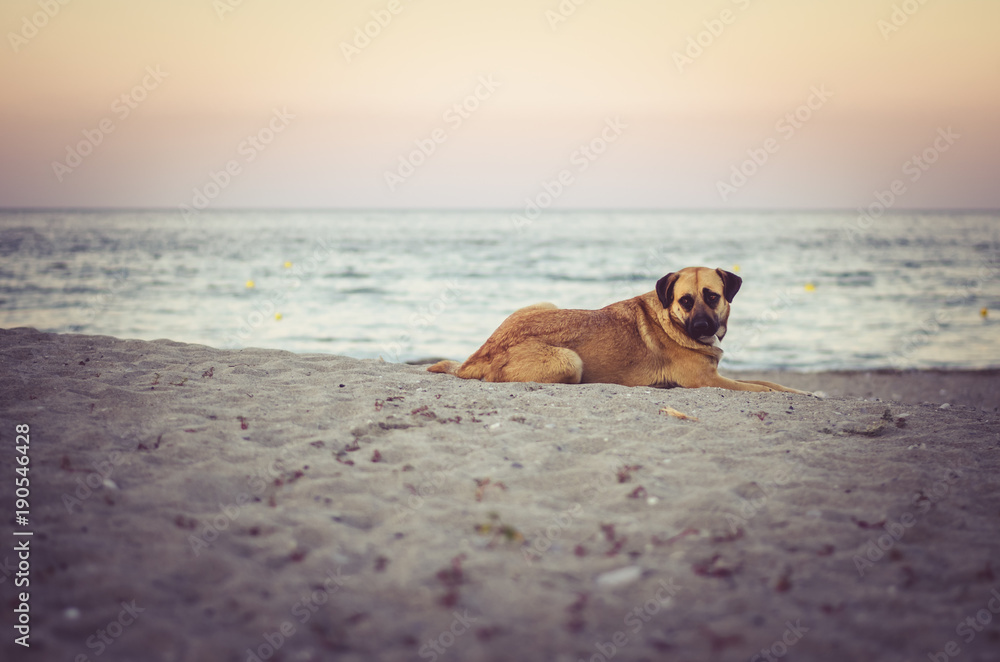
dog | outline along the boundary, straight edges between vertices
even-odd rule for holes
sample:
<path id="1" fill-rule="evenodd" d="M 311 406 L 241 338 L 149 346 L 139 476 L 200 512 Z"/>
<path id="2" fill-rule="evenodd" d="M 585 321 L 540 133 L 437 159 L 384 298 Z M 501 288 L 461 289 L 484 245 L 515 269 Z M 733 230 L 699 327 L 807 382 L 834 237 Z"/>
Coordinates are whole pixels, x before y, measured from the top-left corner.
<path id="1" fill-rule="evenodd" d="M 475 353 L 463 363 L 442 360 L 427 368 L 428 372 L 449 374 L 465 379 L 477 379 L 489 382 L 586 383 L 610 383 L 628 386 L 701 388 L 710 387 L 759 392 L 778 391 L 808 395 L 802 391 L 763 381 L 734 380 L 718 375 L 717 368 L 723 352 L 719 344 L 726 334 L 731 302 L 742 286 L 742 278 L 721 268 L 688 267 L 660 278 L 651 292 L 595 310 L 560 309 L 548 302 L 525 307 L 511 314 Z"/>

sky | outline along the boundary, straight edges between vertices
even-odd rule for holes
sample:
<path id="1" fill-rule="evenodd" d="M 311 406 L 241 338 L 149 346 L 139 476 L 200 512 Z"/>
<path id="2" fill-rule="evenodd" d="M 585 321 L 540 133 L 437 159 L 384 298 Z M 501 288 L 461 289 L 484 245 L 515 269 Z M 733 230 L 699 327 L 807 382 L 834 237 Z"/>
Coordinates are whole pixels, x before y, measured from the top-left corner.
<path id="1" fill-rule="evenodd" d="M 3 0 L 0 11 L 0 208 L 122 207 L 165 208 L 506 209 L 732 209 L 1000 209 L 1000 3 L 995 0 L 506 0 L 502 3 L 477 0 L 157 0 Z"/>

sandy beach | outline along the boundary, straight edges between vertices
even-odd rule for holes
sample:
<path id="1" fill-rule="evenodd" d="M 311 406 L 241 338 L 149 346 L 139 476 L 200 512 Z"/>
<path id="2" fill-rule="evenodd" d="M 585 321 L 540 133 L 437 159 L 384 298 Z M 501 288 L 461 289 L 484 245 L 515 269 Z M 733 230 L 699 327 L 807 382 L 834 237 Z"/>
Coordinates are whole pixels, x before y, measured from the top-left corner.
<path id="1" fill-rule="evenodd" d="M 43 333 L 24 329 L 0 330 L 0 466 L 5 547 L 0 553 L 4 603 L 3 660 L 227 662 L 337 660 L 538 661 L 936 660 L 1000 660 L 1000 381 L 996 372 L 755 373 L 789 386 L 824 392 L 826 397 L 592 385 L 487 384 L 427 373 L 421 366 L 261 349 L 226 351 L 191 344 Z M 26 525 L 15 521 L 14 480 L 30 477 Z M 19 556 L 28 563 L 30 585 L 17 587 Z"/>

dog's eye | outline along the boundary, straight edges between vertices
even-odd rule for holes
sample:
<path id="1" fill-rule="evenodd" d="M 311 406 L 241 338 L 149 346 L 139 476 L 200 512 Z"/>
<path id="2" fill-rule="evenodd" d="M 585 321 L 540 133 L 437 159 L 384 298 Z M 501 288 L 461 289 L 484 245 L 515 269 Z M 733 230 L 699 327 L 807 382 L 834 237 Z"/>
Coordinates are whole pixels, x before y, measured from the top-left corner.
<path id="1" fill-rule="evenodd" d="M 705 292 L 705 300 L 710 306 L 714 306 L 720 299 L 720 295 L 713 292 Z"/>
<path id="2" fill-rule="evenodd" d="M 689 295 L 685 295 L 679 299 L 679 303 L 685 311 L 690 311 L 693 307 L 694 303 L 694 299 Z"/>

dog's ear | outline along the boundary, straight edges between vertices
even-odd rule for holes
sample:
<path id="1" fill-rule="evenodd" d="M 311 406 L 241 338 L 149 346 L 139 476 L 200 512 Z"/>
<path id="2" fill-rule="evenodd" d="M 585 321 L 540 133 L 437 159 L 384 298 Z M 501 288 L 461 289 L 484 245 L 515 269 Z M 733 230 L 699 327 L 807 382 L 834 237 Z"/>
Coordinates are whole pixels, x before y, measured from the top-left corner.
<path id="1" fill-rule="evenodd" d="M 664 309 L 668 309 L 672 303 L 673 297 L 673 289 L 676 278 L 676 273 L 672 272 L 659 279 L 656 285 L 655 290 Z"/>
<path id="2" fill-rule="evenodd" d="M 716 271 L 722 279 L 724 283 L 724 296 L 727 302 L 731 303 L 741 287 L 742 279 L 735 274 L 719 268 Z"/>

